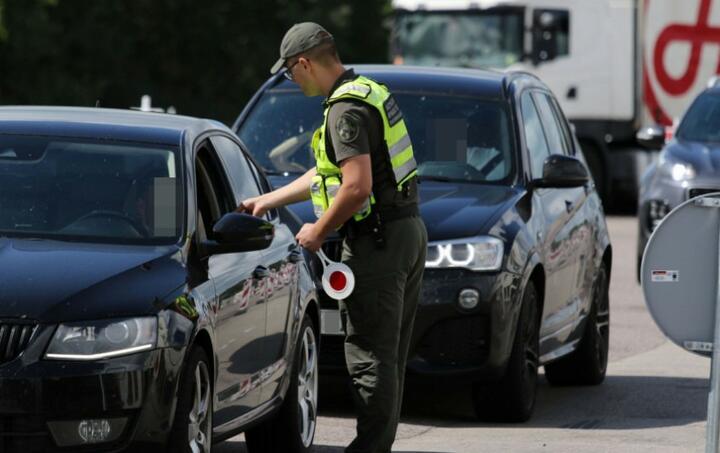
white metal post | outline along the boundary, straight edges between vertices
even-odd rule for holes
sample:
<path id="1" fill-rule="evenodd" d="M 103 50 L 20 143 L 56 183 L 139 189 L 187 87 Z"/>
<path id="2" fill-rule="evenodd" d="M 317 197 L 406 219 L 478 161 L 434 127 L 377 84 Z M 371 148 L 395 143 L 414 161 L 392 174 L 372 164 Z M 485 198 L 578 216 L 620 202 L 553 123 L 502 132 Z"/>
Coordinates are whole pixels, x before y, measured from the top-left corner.
<path id="1" fill-rule="evenodd" d="M 713 347 L 711 367 L 711 385 L 708 400 L 706 439 L 706 453 L 718 453 L 720 429 L 719 421 L 720 401 L 720 227 L 719 229 L 718 252 L 718 275 L 715 312 L 714 331 Z"/>

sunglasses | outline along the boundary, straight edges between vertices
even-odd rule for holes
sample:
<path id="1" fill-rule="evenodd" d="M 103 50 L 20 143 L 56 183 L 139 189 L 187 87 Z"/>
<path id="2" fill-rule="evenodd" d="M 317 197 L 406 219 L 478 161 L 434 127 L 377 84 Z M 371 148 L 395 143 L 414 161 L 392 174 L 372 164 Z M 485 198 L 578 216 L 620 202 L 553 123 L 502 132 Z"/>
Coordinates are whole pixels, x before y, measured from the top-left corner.
<path id="1" fill-rule="evenodd" d="M 294 79 L 292 72 L 292 68 L 299 63 L 300 60 L 298 58 L 292 65 L 288 66 L 283 74 L 285 78 L 291 81 L 295 80 Z"/>

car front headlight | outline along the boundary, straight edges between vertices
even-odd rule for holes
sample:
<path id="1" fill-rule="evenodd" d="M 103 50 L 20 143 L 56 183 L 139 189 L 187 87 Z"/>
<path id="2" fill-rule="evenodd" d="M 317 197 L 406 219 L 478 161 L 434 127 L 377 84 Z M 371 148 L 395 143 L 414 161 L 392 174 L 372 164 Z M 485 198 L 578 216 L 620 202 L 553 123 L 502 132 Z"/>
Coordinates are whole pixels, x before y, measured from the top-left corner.
<path id="1" fill-rule="evenodd" d="M 428 252 L 426 260 L 426 268 L 464 268 L 476 271 L 494 271 L 499 270 L 502 262 L 504 248 L 502 240 L 488 236 L 448 241 L 436 242 L 428 244 Z"/>
<path id="2" fill-rule="evenodd" d="M 660 160 L 659 170 L 666 176 L 677 182 L 692 179 L 697 175 L 692 165 L 668 159 L 663 156 Z"/>
<path id="3" fill-rule="evenodd" d="M 157 317 L 144 317 L 142 318 L 118 319 L 71 323 L 66 323 L 59 325 L 52 339 L 45 355 L 45 359 L 64 360 L 78 360 L 82 361 L 97 360 L 131 354 L 155 348 L 157 337 Z"/>

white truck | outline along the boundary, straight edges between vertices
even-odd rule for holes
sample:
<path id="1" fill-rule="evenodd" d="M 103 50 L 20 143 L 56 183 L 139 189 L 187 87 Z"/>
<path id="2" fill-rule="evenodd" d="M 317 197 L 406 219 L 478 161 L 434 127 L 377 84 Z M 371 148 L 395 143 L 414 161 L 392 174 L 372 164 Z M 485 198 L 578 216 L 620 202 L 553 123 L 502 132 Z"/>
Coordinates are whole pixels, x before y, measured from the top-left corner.
<path id="1" fill-rule="evenodd" d="M 637 145 L 636 134 L 643 126 L 660 125 L 671 126 L 713 75 L 720 72 L 720 0 L 393 0 L 394 17 L 390 57 L 398 64 L 460 66 L 520 70 L 531 72 L 541 78 L 554 92 L 569 120 L 573 123 L 600 193 L 613 204 L 628 205 L 636 200 L 640 176 L 654 156 Z"/>

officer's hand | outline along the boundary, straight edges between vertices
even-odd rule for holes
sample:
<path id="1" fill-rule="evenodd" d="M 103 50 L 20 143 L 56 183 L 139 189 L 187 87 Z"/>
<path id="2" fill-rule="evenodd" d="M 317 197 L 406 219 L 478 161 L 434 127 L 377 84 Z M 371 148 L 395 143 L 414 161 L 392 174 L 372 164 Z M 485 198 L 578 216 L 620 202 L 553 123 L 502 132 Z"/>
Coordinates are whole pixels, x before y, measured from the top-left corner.
<path id="1" fill-rule="evenodd" d="M 237 207 L 236 212 L 244 213 L 248 213 L 260 218 L 262 216 L 271 208 L 264 201 L 262 195 L 257 197 L 250 198 L 241 202 L 239 206 Z"/>
<path id="2" fill-rule="evenodd" d="M 317 252 L 320 248 L 325 239 L 324 235 L 320 232 L 315 223 L 305 223 L 296 236 L 296 239 L 302 247 L 313 252 Z"/>

